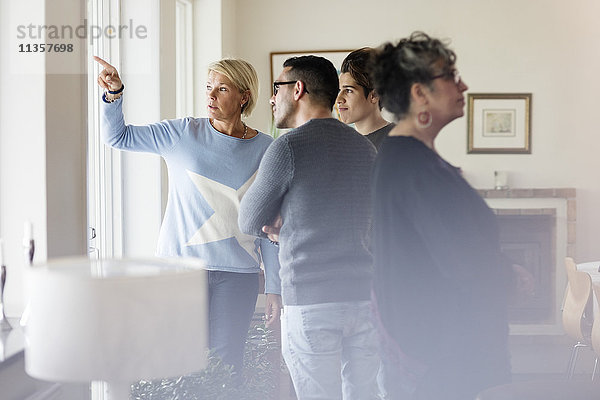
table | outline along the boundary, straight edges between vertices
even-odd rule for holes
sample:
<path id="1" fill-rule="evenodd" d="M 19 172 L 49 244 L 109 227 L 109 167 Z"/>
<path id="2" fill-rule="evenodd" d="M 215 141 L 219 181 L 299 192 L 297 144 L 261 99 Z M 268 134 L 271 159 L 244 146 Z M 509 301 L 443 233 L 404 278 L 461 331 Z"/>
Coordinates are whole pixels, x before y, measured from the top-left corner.
<path id="1" fill-rule="evenodd" d="M 24 351 L 25 339 L 23 330 L 19 323 L 19 318 L 9 318 L 9 321 L 13 327 L 13 330 L 0 332 L 0 391 L 2 400 L 9 400 L 53 398 L 65 393 L 66 388 L 62 385 L 50 382 L 43 382 L 30 377 L 25 373 L 24 356 Z M 79 398 L 83 399 L 86 393 L 83 387 L 79 391 L 74 392 L 77 396 L 68 398 Z"/>

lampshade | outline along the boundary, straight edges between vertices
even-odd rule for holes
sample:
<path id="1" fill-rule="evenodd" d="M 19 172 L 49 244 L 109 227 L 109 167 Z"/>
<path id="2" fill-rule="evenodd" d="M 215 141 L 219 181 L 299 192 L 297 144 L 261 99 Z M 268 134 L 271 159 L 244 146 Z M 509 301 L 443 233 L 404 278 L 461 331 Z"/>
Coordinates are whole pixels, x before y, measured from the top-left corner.
<path id="1" fill-rule="evenodd" d="M 25 328 L 26 344 L 25 360 L 27 373 L 35 378 L 58 382 L 102 381 L 111 382 L 132 382 L 136 380 L 178 376 L 202 370 L 207 364 L 207 291 L 206 274 L 198 260 L 109 260 L 63 259 L 30 268 L 27 272 L 26 283 L 29 296 L 29 317 Z"/>

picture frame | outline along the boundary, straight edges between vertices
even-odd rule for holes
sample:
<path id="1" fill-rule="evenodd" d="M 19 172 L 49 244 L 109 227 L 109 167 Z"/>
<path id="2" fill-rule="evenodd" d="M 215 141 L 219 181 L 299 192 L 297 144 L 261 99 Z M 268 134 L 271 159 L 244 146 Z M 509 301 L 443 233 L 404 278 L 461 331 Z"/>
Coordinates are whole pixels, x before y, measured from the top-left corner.
<path id="1" fill-rule="evenodd" d="M 467 97 L 468 129 L 467 154 L 531 154 L 531 93 L 469 93 Z"/>

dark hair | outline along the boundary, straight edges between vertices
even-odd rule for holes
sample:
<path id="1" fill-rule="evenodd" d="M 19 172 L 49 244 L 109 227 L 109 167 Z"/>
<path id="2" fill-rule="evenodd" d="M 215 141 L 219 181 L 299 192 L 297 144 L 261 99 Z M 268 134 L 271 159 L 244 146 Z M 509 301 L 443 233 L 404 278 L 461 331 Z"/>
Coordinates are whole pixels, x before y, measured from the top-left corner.
<path id="1" fill-rule="evenodd" d="M 368 70 L 368 65 L 370 57 L 374 53 L 374 49 L 367 47 L 365 47 L 360 49 L 353 51 L 343 60 L 341 68 L 341 73 L 349 73 L 359 86 L 360 85 L 363 89 L 365 98 L 368 98 L 369 93 L 374 89 Z"/>
<path id="2" fill-rule="evenodd" d="M 410 37 L 402 39 L 395 45 L 389 42 L 384 44 L 375 52 L 370 61 L 370 71 L 375 90 L 378 94 L 383 107 L 392 113 L 400 120 L 408 111 L 410 106 L 410 91 L 413 83 L 430 83 L 436 71 L 434 66 L 442 66 L 442 73 L 451 73 L 456 60 L 456 54 L 441 41 L 430 37 L 422 32 L 413 32 Z"/>
<path id="3" fill-rule="evenodd" d="M 288 59 L 284 62 L 283 67 L 290 67 L 287 79 L 294 79 L 302 81 L 305 85 L 307 90 L 314 101 L 332 109 L 339 90 L 339 82 L 336 68 L 330 61 L 322 57 L 307 55 L 309 56 L 293 57 Z"/>

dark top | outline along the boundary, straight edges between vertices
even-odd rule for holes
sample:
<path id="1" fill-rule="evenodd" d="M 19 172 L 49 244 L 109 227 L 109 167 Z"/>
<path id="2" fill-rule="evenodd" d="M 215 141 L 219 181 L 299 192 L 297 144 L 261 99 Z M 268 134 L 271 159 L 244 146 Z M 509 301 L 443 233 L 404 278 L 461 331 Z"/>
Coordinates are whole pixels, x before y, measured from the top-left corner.
<path id="1" fill-rule="evenodd" d="M 371 223 L 371 173 L 376 151 L 373 145 L 355 130 L 335 119 L 314 119 L 278 138 L 268 148 L 260 164 L 256 178 L 241 201 L 239 216 L 240 229 L 245 233 L 257 236 L 265 236 L 261 229 L 263 225 L 269 225 L 280 212 L 284 223 L 280 232 L 280 246 L 279 257 L 281 265 L 282 298 L 284 305 L 301 305 L 330 302 L 366 300 L 370 298 L 372 271 L 372 257 L 369 247 L 369 231 Z"/>
<path id="2" fill-rule="evenodd" d="M 385 139 L 377 157 L 374 172 L 374 240 L 373 245 L 375 261 L 374 291 L 383 326 L 405 354 L 428 365 L 436 364 L 440 359 L 452 359 L 458 368 L 463 361 L 486 364 L 493 360 L 500 360 L 494 365 L 508 368 L 507 351 L 507 322 L 506 301 L 509 269 L 502 262 L 495 216 L 475 190 L 464 180 L 457 168 L 450 165 L 420 141 L 414 138 L 393 136 Z"/>
<path id="3" fill-rule="evenodd" d="M 371 141 L 375 147 L 379 150 L 380 146 L 384 139 L 393 128 L 394 128 L 395 124 L 391 123 L 377 130 L 366 135 L 365 137 Z"/>

